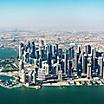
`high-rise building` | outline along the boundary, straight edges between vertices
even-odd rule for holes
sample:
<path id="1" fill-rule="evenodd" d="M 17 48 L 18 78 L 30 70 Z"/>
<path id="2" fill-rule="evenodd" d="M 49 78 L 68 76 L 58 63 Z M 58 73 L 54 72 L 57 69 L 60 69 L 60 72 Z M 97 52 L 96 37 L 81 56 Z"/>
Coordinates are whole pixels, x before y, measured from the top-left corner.
<path id="1" fill-rule="evenodd" d="M 87 54 L 82 54 L 82 72 L 83 74 L 87 73 L 87 56 L 88 58 Z"/>
<path id="2" fill-rule="evenodd" d="M 34 83 L 35 85 L 36 81 L 36 71 L 34 69 L 32 72 L 32 83 Z"/>
<path id="3" fill-rule="evenodd" d="M 70 61 L 71 59 L 71 46 L 68 51 L 69 59 Z"/>
<path id="4" fill-rule="evenodd" d="M 59 58 L 62 58 L 63 50 L 62 48 L 59 48 L 58 53 Z"/>
<path id="5" fill-rule="evenodd" d="M 77 72 L 78 74 L 78 65 L 79 53 L 75 53 L 75 68 L 74 68 Z"/>
<path id="6" fill-rule="evenodd" d="M 25 74 L 24 63 L 22 59 L 21 59 L 19 63 L 19 76 L 21 77 L 20 80 L 22 83 L 25 83 Z"/>
<path id="7" fill-rule="evenodd" d="M 64 73 L 64 61 L 62 59 L 60 62 L 62 73 Z"/>
<path id="8" fill-rule="evenodd" d="M 39 59 L 39 50 L 36 50 L 36 59 Z"/>
<path id="9" fill-rule="evenodd" d="M 89 45 L 85 45 L 85 54 L 88 54 L 86 55 L 91 54 L 91 46 Z"/>
<path id="10" fill-rule="evenodd" d="M 81 52 L 81 45 L 78 45 L 77 49 L 78 47 L 77 52 L 78 53 L 80 54 Z"/>
<path id="11" fill-rule="evenodd" d="M 56 55 L 58 55 L 58 44 L 56 44 L 55 51 Z"/>
<path id="12" fill-rule="evenodd" d="M 42 68 L 42 59 L 40 57 L 39 62 L 39 68 Z"/>
<path id="13" fill-rule="evenodd" d="M 51 75 L 52 71 L 52 63 L 51 62 L 52 58 L 52 54 L 48 53 L 47 63 L 49 66 L 49 72 Z"/>
<path id="14" fill-rule="evenodd" d="M 36 43 L 32 42 L 31 51 L 31 58 L 35 58 L 35 44 Z"/>
<path id="15" fill-rule="evenodd" d="M 87 78 L 90 79 L 92 78 L 91 71 L 91 63 L 88 63 L 87 66 Z"/>
<path id="16" fill-rule="evenodd" d="M 72 61 L 70 60 L 68 60 L 68 74 L 67 74 L 70 79 L 72 76 Z"/>
<path id="17" fill-rule="evenodd" d="M 99 73 L 99 77 L 101 77 L 102 79 L 103 75 L 103 59 L 104 58 L 100 57 L 98 59 L 98 65 Z"/>
<path id="18" fill-rule="evenodd" d="M 19 71 L 24 70 L 24 63 L 22 59 L 21 59 L 19 63 Z"/>
<path id="19" fill-rule="evenodd" d="M 39 68 L 38 71 L 38 80 L 42 80 L 41 81 L 45 80 L 45 69 L 41 68 Z"/>
<path id="20" fill-rule="evenodd" d="M 61 81 L 62 81 L 62 70 L 59 70 L 58 73 L 58 80 Z"/>
<path id="21" fill-rule="evenodd" d="M 40 50 L 40 56 L 43 61 L 44 59 L 44 54 L 45 56 L 44 52 L 44 49 L 42 47 Z"/>
<path id="22" fill-rule="evenodd" d="M 74 49 L 74 45 L 71 49 L 71 59 L 75 58 L 74 57 L 75 52 Z"/>
<path id="23" fill-rule="evenodd" d="M 24 58 L 22 57 L 24 53 L 24 44 L 22 42 L 19 46 L 19 59 L 20 59 Z"/>
<path id="24" fill-rule="evenodd" d="M 64 74 L 67 75 L 68 65 L 68 50 L 65 50 L 64 57 Z"/>

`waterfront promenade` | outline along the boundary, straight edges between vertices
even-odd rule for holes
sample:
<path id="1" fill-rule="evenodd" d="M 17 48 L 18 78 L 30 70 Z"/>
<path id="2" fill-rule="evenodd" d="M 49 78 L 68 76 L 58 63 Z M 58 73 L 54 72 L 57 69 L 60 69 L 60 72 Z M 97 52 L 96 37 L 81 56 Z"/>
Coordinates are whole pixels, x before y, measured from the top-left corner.
<path id="1" fill-rule="evenodd" d="M 98 85 L 98 86 L 102 85 L 103 87 L 104 83 L 104 80 L 102 79 L 90 79 L 84 78 L 80 78 L 78 79 L 69 80 L 55 81 L 57 82 L 51 81 L 51 80 L 45 83 L 44 82 L 40 85 L 41 84 L 37 85 L 39 84 L 35 85 L 31 85 L 33 86 L 29 85 L 29 83 L 20 83 L 20 82 L 16 85 L 12 87 L 12 86 L 9 85 L 9 86 L 2 85 L 4 84 L 0 82 L 0 86 L 3 87 L 11 89 L 12 88 L 20 87 L 24 87 L 38 89 L 42 87 L 48 87 L 46 86 L 50 87 L 54 86 L 52 87 L 61 87 L 76 86 L 87 86 Z M 17 75 L 18 77 L 18 72 L 16 71 L 14 72 L 1 72 L 0 75 L 13 77 L 14 77 L 16 81 L 18 79 Z"/>

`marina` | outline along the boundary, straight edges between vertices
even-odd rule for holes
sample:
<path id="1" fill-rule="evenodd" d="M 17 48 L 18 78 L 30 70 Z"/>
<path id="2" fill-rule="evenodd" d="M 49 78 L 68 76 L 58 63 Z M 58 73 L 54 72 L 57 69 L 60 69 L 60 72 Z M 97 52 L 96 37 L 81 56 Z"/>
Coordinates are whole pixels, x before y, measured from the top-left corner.
<path id="1" fill-rule="evenodd" d="M 15 77 L 8 76 L 4 75 L 0 75 L 0 86 L 6 88 L 10 89 L 15 88 L 22 87 L 22 84 L 21 84 L 17 82 L 16 81 Z"/>

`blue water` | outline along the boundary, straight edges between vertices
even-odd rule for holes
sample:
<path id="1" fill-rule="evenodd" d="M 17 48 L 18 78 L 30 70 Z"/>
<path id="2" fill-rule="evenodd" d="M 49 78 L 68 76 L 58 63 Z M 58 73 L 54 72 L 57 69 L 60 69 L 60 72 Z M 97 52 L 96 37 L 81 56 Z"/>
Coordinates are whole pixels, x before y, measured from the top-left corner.
<path id="1" fill-rule="evenodd" d="M 0 75 L 0 80 L 5 80 L 9 81 L 11 78 L 11 80 L 15 80 L 15 78 L 13 77 L 2 75 Z"/>
<path id="2" fill-rule="evenodd" d="M 0 59 L 7 59 L 11 57 L 16 57 L 17 53 L 14 49 L 8 48 L 0 48 Z"/>
<path id="3" fill-rule="evenodd" d="M 42 89 L 38 90 L 26 88 L 24 88 L 10 89 L 0 88 L 0 104 L 104 104 L 104 87 L 102 86 L 94 87 L 96 86 L 88 87 L 83 86 L 79 87 L 67 87 L 63 88 L 57 87 L 43 87 Z"/>

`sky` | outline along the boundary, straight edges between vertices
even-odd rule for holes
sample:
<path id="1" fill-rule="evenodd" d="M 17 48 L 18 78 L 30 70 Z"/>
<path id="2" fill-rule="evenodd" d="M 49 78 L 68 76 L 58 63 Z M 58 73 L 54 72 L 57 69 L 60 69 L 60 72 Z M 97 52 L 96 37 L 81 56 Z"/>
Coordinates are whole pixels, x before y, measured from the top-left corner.
<path id="1" fill-rule="evenodd" d="M 0 28 L 16 28 L 35 29 L 49 29 L 73 31 L 104 31 L 104 0 L 0 0 Z"/>

